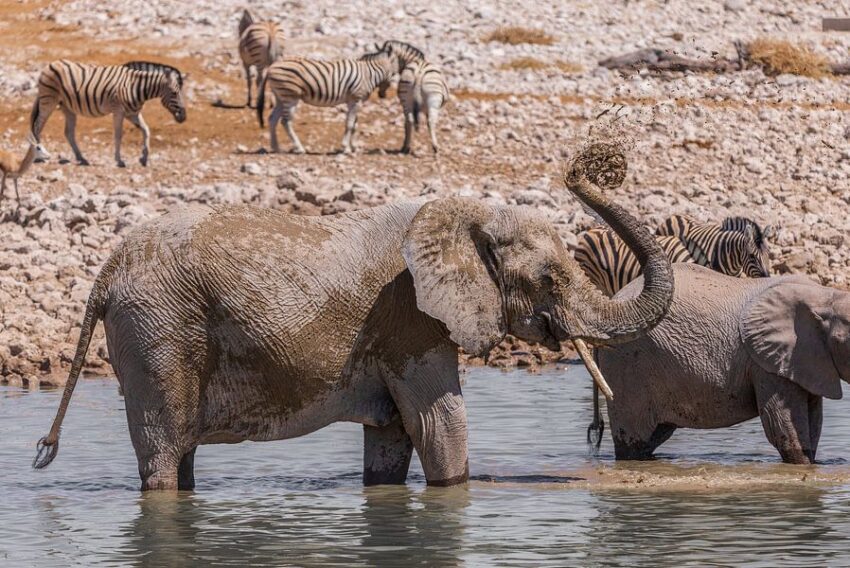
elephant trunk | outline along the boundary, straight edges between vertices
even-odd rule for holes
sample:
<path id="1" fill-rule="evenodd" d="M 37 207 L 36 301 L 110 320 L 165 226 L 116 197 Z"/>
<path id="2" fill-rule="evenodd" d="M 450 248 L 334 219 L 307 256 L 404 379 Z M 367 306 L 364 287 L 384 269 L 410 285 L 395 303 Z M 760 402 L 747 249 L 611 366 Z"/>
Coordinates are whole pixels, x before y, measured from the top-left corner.
<path id="1" fill-rule="evenodd" d="M 584 339 L 596 344 L 614 344 L 632 340 L 649 330 L 665 316 L 672 300 L 673 290 L 673 272 L 668 258 L 653 236 L 628 212 L 605 196 L 600 188 L 612 189 L 619 186 L 625 178 L 626 159 L 619 147 L 613 144 L 597 143 L 584 148 L 573 161 L 564 178 L 566 187 L 582 201 L 600 215 L 628 246 L 635 255 L 643 269 L 644 281 L 642 292 L 634 299 L 623 301 L 609 299 L 597 290 L 581 270 L 575 271 L 578 279 L 575 290 L 580 297 L 574 306 L 560 315 L 565 321 L 571 311 L 573 318 L 578 318 L 577 330 L 567 323 L 565 327 L 573 338 Z"/>

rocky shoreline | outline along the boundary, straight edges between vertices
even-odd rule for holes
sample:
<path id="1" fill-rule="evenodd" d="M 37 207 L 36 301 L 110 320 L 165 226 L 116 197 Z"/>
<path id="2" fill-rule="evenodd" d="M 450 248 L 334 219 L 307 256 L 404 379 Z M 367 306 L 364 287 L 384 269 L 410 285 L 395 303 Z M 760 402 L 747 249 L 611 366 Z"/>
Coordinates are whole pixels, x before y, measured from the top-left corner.
<path id="1" fill-rule="evenodd" d="M 398 156 L 403 127 L 397 101 L 391 98 L 366 103 L 358 123 L 357 155 L 336 154 L 344 125 L 341 110 L 301 107 L 295 124 L 311 155 L 267 155 L 268 138 L 250 109 L 221 109 L 211 103 L 244 100 L 244 81 L 235 48 L 235 28 L 243 3 L 201 1 L 187 14 L 172 1 L 73 2 L 25 3 L 0 25 L 0 45 L 8 55 L 0 64 L 0 146 L 21 153 L 39 68 L 58 56 L 104 63 L 143 58 L 172 62 L 187 72 L 188 121 L 177 126 L 154 101 L 144 111 L 153 133 L 151 167 L 138 166 L 139 134 L 125 128 L 124 158 L 131 167 L 120 171 L 112 163 L 111 120 L 81 120 L 78 137 L 92 167 L 63 163 L 71 154 L 62 134 L 61 112 L 52 117 L 43 138 L 55 159 L 35 166 L 20 182 L 24 205 L 17 214 L 9 190 L 0 208 L 0 383 L 31 386 L 63 384 L 71 360 L 90 286 L 106 256 L 130 228 L 181 203 L 249 203 L 312 216 L 373 206 L 408 197 L 462 195 L 491 203 L 533 206 L 550 218 L 569 247 L 575 246 L 577 233 L 596 224 L 564 190 L 560 179 L 562 163 L 576 142 L 608 120 L 630 143 L 628 180 L 611 195 L 652 227 L 673 212 L 711 220 L 743 214 L 775 229 L 770 255 L 775 273 L 803 273 L 824 284 L 845 288 L 850 284 L 847 207 L 850 203 L 850 78 L 767 75 L 759 68 L 720 74 L 617 72 L 596 65 L 604 58 L 653 45 L 690 57 L 734 56 L 733 41 L 765 36 L 801 43 L 831 61 L 848 60 L 850 34 L 818 32 L 821 16 L 841 14 L 840 2 L 788 6 L 787 2 L 624 2 L 614 10 L 582 3 L 524 6 L 489 1 L 471 9 L 458 2 L 414 9 L 394 2 L 316 3 L 288 2 L 282 20 L 288 36 L 287 52 L 331 57 L 361 53 L 370 42 L 397 36 L 419 45 L 445 69 L 453 95 L 440 124 L 441 155 L 430 155 L 422 132 L 414 141 L 414 156 Z M 508 340 L 489 357 L 490 365 L 535 367 L 570 356 Z M 506 44 L 484 40 L 488 33 L 505 25 L 533 27 L 545 19 L 551 44 Z M 87 360 L 86 373 L 111 374 L 101 329 L 97 331 Z M 35 56 L 15 48 L 36 35 L 43 38 Z"/>

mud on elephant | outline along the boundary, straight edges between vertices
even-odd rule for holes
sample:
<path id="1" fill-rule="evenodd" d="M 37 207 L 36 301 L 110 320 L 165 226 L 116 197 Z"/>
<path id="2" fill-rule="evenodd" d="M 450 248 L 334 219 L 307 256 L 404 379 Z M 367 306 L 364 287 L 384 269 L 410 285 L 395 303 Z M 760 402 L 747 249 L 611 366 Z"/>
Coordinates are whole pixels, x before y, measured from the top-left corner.
<path id="1" fill-rule="evenodd" d="M 723 428 L 760 416 L 767 437 L 786 463 L 813 464 L 821 432 L 822 398 L 841 399 L 841 380 L 850 380 L 850 293 L 815 284 L 805 277 L 779 277 L 756 279 L 740 279 L 726 276 L 696 265 L 673 264 L 676 288 L 668 316 L 647 335 L 627 344 L 597 350 L 598 364 L 618 396 L 608 405 L 617 459 L 646 459 L 679 428 Z M 615 298 L 624 299 L 635 296 L 640 289 L 639 279 L 622 290 Z"/>
<path id="2" fill-rule="evenodd" d="M 468 478 L 466 413 L 458 376 L 457 345 L 474 354 L 485 354 L 507 333 L 557 349 L 568 337 L 603 344 L 638 337 L 665 315 L 672 293 L 671 267 L 656 242 L 627 212 L 604 197 L 596 184 L 623 180 L 626 159 L 614 146 L 594 145 L 579 154 L 565 178 L 568 188 L 609 222 L 633 248 L 645 265 L 646 289 L 633 300 L 618 303 L 602 296 L 581 272 L 550 223 L 532 209 L 488 206 L 474 200 L 455 198 L 401 203 L 327 217 L 304 217 L 248 207 L 194 208 L 168 214 L 133 231 L 109 258 L 95 282 L 88 304 L 75 359 L 53 427 L 39 445 L 36 468 L 47 466 L 57 453 L 60 427 L 80 371 L 94 324 L 103 319 L 112 363 L 123 390 L 130 433 L 144 489 L 191 489 L 194 485 L 193 459 L 197 445 L 284 439 L 303 435 L 340 420 L 364 424 L 364 483 L 404 483 L 413 449 L 417 450 L 429 485 L 461 484 Z"/>

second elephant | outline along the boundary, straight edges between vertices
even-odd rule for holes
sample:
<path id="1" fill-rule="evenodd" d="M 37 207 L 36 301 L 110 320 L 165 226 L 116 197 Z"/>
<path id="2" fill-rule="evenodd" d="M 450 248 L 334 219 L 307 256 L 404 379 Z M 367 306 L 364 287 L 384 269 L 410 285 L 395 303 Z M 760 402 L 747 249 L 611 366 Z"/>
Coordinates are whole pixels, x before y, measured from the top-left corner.
<path id="1" fill-rule="evenodd" d="M 598 363 L 617 396 L 608 406 L 617 459 L 646 459 L 679 428 L 723 428 L 760 416 L 768 441 L 777 448 L 784 462 L 805 464 L 814 463 L 822 425 L 822 398 L 839 399 L 842 395 L 840 380 L 850 379 L 850 293 L 815 284 L 805 277 L 778 277 L 759 279 L 737 279 L 695 265 L 673 264 L 676 286 L 668 316 L 646 336 L 622 345 L 597 350 Z M 635 296 L 642 286 L 639 278 L 614 297 L 624 299 Z"/>

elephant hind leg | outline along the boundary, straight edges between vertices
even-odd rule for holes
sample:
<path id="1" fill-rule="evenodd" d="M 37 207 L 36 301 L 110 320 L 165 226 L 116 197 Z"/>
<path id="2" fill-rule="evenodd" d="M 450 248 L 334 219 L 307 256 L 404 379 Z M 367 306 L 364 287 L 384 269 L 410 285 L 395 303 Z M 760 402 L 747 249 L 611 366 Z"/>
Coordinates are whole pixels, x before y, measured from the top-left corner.
<path id="1" fill-rule="evenodd" d="M 772 445 L 778 450 L 783 461 L 787 463 L 802 464 L 814 463 L 821 416 L 820 407 L 810 408 L 810 393 L 785 378 L 770 375 L 755 382 L 756 397 L 760 416 L 766 436 Z M 817 433 L 812 432 L 810 426 L 813 417 L 817 419 L 813 425 L 817 427 Z"/>
<path id="2" fill-rule="evenodd" d="M 653 454 L 658 447 L 670 438 L 676 430 L 676 426 L 668 423 L 664 423 L 644 428 L 636 429 L 616 428 L 612 427 L 612 432 L 615 448 L 615 459 L 620 460 L 649 460 L 654 459 Z"/>
<path id="3" fill-rule="evenodd" d="M 398 418 L 386 426 L 374 426 L 364 425 L 364 458 L 363 481 L 364 485 L 397 484 L 404 484 L 406 480 L 413 450 L 413 445 L 410 437 L 405 430 L 401 419 Z"/>
<path id="4" fill-rule="evenodd" d="M 177 482 L 179 490 L 193 490 L 195 486 L 194 471 L 194 459 L 196 448 L 193 448 L 183 455 L 179 463 L 177 473 Z"/>

